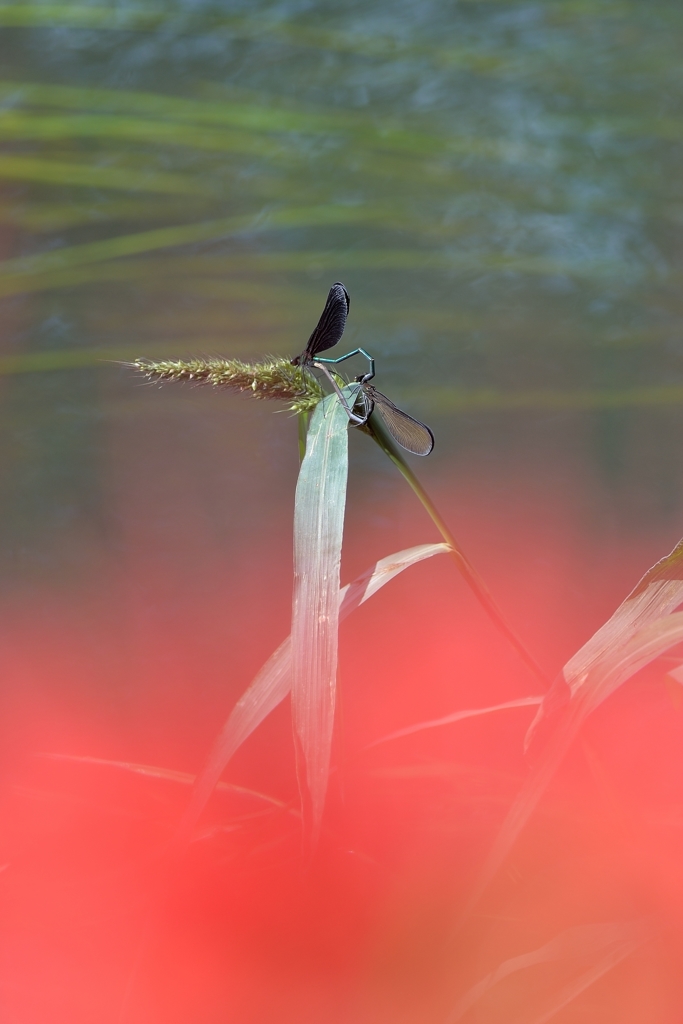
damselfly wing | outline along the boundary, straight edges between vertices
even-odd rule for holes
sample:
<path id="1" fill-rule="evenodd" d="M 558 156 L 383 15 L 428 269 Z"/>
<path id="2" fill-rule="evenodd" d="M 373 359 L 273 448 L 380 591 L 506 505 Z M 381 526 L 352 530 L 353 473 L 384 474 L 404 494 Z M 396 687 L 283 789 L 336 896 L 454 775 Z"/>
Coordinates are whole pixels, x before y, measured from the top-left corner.
<path id="1" fill-rule="evenodd" d="M 422 456 L 429 455 L 434 447 L 434 437 L 430 428 L 401 410 L 384 395 L 368 383 L 361 383 L 362 390 L 366 405 L 366 418 L 370 415 L 374 407 L 378 410 L 390 434 L 399 445 L 411 453 Z"/>
<path id="2" fill-rule="evenodd" d="M 309 364 L 322 352 L 335 346 L 343 335 L 350 306 L 350 298 L 343 284 L 336 282 L 332 286 L 329 292 L 325 306 L 317 325 L 311 335 L 303 352 L 292 360 L 292 365 Z"/>

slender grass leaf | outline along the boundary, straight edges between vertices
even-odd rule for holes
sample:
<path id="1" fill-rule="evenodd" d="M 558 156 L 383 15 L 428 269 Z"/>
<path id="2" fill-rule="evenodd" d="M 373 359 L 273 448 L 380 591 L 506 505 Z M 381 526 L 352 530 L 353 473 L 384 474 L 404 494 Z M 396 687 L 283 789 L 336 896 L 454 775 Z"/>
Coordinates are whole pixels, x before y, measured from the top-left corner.
<path id="1" fill-rule="evenodd" d="M 245 232 L 279 227 L 278 216 L 274 213 L 266 220 L 258 221 L 253 217 L 229 218 L 195 224 L 167 227 L 3 261 L 0 265 L 0 297 L 55 288 L 72 287 L 110 277 L 109 271 L 96 272 L 90 269 L 88 264 L 204 241 L 211 241 Z M 261 253 L 243 253 L 221 259 L 224 266 L 238 272 L 262 273 L 281 272 L 318 272 L 322 270 L 420 270 L 470 273 L 475 269 L 548 275 L 564 273 L 576 276 L 622 276 L 628 269 L 617 263 L 569 265 L 546 259 L 509 258 L 503 266 L 495 259 L 424 250 L 379 250 L 319 251 L 315 250 Z M 372 215 L 363 209 L 325 207 L 331 211 L 329 223 L 349 223 L 372 219 Z M 635 399 L 618 400 L 617 404 L 658 404 L 661 388 L 636 392 Z M 591 399 L 591 408 L 611 406 L 610 393 L 599 393 L 597 399 Z M 322 216 L 311 214 L 308 220 L 302 210 L 299 226 L 322 225 Z M 511 398 L 513 406 L 536 408 L 538 403 L 535 395 L 518 403 Z M 287 226 L 293 226 L 291 212 L 287 212 Z M 583 408 L 586 401 L 579 395 L 578 408 Z M 680 389 L 676 389 L 673 400 L 677 402 Z M 669 389 L 664 390 L 664 400 L 668 401 Z M 502 398 L 500 408 L 506 408 L 506 399 Z"/>
<path id="2" fill-rule="evenodd" d="M 92 203 L 88 195 L 82 195 L 70 202 L 37 201 L 30 199 L 22 203 L 0 205 L 0 223 L 12 224 L 33 234 L 61 233 L 72 228 L 100 226 L 114 222 L 133 222 L 136 226 L 143 220 L 149 226 L 155 222 L 166 222 L 177 217 L 177 196 L 157 196 L 153 199 L 148 195 L 136 192 L 126 197 L 107 197 L 104 202 Z M 187 192 L 184 207 L 187 212 L 190 206 L 199 212 L 213 201 L 206 195 L 194 195 L 192 204 Z"/>
<path id="3" fill-rule="evenodd" d="M 0 139 L 50 141 L 80 138 L 124 140 L 156 145 L 164 145 L 265 158 L 275 162 L 288 158 L 300 163 L 302 156 L 290 140 L 224 128 L 220 130 L 211 128 L 171 122 L 102 114 L 96 115 L 80 114 L 40 115 L 27 112 L 0 110 Z"/>
<path id="4" fill-rule="evenodd" d="M 536 759 L 532 772 L 512 805 L 498 834 L 468 903 L 469 911 L 497 872 L 537 805 L 588 715 L 634 674 L 665 652 L 683 641 L 683 612 L 671 613 L 683 600 L 683 540 L 672 551 L 649 570 L 612 616 L 566 664 L 545 698 L 527 735 L 527 746 Z"/>
<path id="5" fill-rule="evenodd" d="M 516 972 L 546 963 L 560 961 L 584 961 L 589 958 L 595 961 L 588 971 L 583 972 L 561 991 L 550 1007 L 533 1020 L 533 1024 L 543 1024 L 575 998 L 591 984 L 631 953 L 647 939 L 647 931 L 641 922 L 580 925 L 567 929 L 542 946 L 530 952 L 506 960 L 469 990 L 461 999 L 454 1011 L 448 1018 L 446 1024 L 456 1024 L 471 1007 L 503 980 Z"/>
<path id="6" fill-rule="evenodd" d="M 181 851 L 187 843 L 195 826 L 227 764 L 237 750 L 274 708 L 284 700 L 291 690 L 292 676 L 292 637 L 288 637 L 267 661 L 233 709 L 197 778 L 190 802 L 179 825 L 174 841 L 175 851 Z M 438 554 L 446 554 L 451 549 L 444 543 L 420 545 L 397 553 L 380 560 L 339 592 L 339 620 L 343 619 L 402 571 L 420 561 Z"/>
<path id="7" fill-rule="evenodd" d="M 106 113 L 132 114 L 138 117 L 167 119 L 184 122 L 238 127 L 246 130 L 275 133 L 288 132 L 311 134 L 323 133 L 327 135 L 338 126 L 350 127 L 360 120 L 348 114 L 331 111 L 321 114 L 276 106 L 271 95 L 267 103 L 247 102 L 242 99 L 220 102 L 120 89 L 115 90 L 24 82 L 0 81 L 0 97 L 17 104 Z"/>
<path id="8" fill-rule="evenodd" d="M 176 174 L 113 168 L 91 164 L 82 164 L 15 155 L 1 155 L 0 160 L 0 178 L 12 180 L 29 181 L 50 184 L 160 193 L 165 194 L 186 194 L 201 195 L 207 192 L 197 181 Z"/>
<path id="9" fill-rule="evenodd" d="M 380 738 L 366 745 L 365 750 L 421 731 L 454 723 L 470 718 L 482 716 L 497 711 L 538 705 L 543 701 L 543 696 L 530 696 L 495 705 L 477 709 L 471 709 L 455 712 L 440 718 L 418 723 L 395 731 Z"/>
<path id="10" fill-rule="evenodd" d="M 225 104 L 123 90 L 108 90 L 62 86 L 51 87 L 36 83 L 0 82 L 0 95 L 16 102 L 67 109 L 94 110 L 103 113 L 128 113 L 147 118 L 162 118 L 199 124 L 216 124 L 241 129 L 245 134 L 235 134 L 221 142 L 220 133 L 194 133 L 194 142 L 181 143 L 209 149 L 255 152 L 269 141 L 256 139 L 257 133 L 323 135 L 329 138 L 333 133 L 343 133 L 354 147 L 424 159 L 446 155 L 464 155 L 494 162 L 531 163 L 545 162 L 547 157 L 544 148 L 515 141 L 476 135 L 448 135 L 412 130 L 394 119 L 385 119 L 377 126 L 366 115 L 327 110 L 324 114 L 265 103 L 247 103 L 239 98 Z M 154 141 L 171 141 L 162 122 L 156 122 Z M 122 120 L 115 132 L 137 131 L 133 123 Z M 255 150 L 251 150 L 246 133 L 251 133 Z M 174 138 L 179 138 L 172 125 L 166 125 Z M 100 132 L 93 118 L 91 131 Z"/>
<path id="11" fill-rule="evenodd" d="M 623 942 L 611 948 L 590 968 L 562 989 L 550 1007 L 532 1020 L 529 1024 L 544 1024 L 553 1018 L 587 989 L 635 951 L 643 942 L 643 938 L 635 938 L 631 941 L 625 938 Z"/>
<path id="12" fill-rule="evenodd" d="M 348 416 L 336 395 L 330 395 L 316 406 L 308 431 L 306 449 L 297 484 L 294 519 L 294 584 L 292 622 L 292 709 L 298 771 L 308 841 L 314 845 L 319 833 L 328 781 L 335 705 L 338 644 L 340 569 L 348 468 Z M 344 389 L 345 397 L 352 401 L 355 389 Z"/>
<path id="13" fill-rule="evenodd" d="M 566 664 L 545 700 L 530 727 L 525 740 L 525 747 L 529 748 L 537 731 L 543 728 L 545 716 L 556 714 L 556 710 L 577 694 L 589 679 L 592 670 L 631 639 L 642 627 L 672 612 L 683 600 L 683 539 L 669 554 L 651 567 L 610 618 Z M 596 685 L 591 679 L 591 688 Z"/>
<path id="14" fill-rule="evenodd" d="M 643 626 L 629 641 L 608 652 L 592 669 L 572 698 L 572 704 L 581 710 L 582 718 L 591 713 L 618 688 L 636 673 L 662 654 L 683 641 L 683 612 L 677 612 Z"/>
<path id="15" fill-rule="evenodd" d="M 473 906 L 496 874 L 539 802 L 576 737 L 587 716 L 612 693 L 638 671 L 672 647 L 683 641 L 683 613 L 675 613 L 644 627 L 622 647 L 610 652 L 590 672 L 582 690 L 559 710 L 559 718 L 545 744 L 529 777 L 516 798 L 505 819 L 485 863 L 479 879 L 468 901 L 468 911 Z M 549 718 L 556 718 L 558 711 L 554 708 Z"/>
<path id="16" fill-rule="evenodd" d="M 23 4 L 0 5 L 0 25 L 8 27 L 45 27 L 58 26 L 80 28 L 121 30 L 142 29 L 151 29 L 164 23 L 168 17 L 165 12 L 153 10 L 117 8 L 113 6 L 85 5 Z"/>
<path id="17" fill-rule="evenodd" d="M 258 228 L 332 224 L 347 218 L 346 208 L 327 206 L 311 207 L 275 212 L 265 219 L 257 215 L 238 216 L 190 224 L 160 228 L 62 248 L 29 256 L 13 258 L 0 263 L 0 295 L 9 295 L 25 289 L 34 275 L 64 271 L 82 265 L 144 253 L 166 248 L 212 240 Z M 354 211 L 347 215 L 354 220 Z"/>
<path id="18" fill-rule="evenodd" d="M 389 432 L 382 416 L 372 412 L 364 429 L 370 434 L 379 446 L 399 470 L 420 501 L 444 540 L 449 545 L 450 553 L 457 566 L 459 571 L 495 626 L 514 648 L 527 666 L 543 684 L 548 685 L 545 674 L 504 616 L 490 593 L 483 580 L 457 543 L 450 530 Z"/>
<path id="19" fill-rule="evenodd" d="M 39 752 L 34 756 L 53 760 L 115 768 L 115 769 L 143 776 L 178 783 L 184 785 L 193 785 L 197 778 L 192 774 L 176 770 L 155 766 L 82 755 L 75 755 L 47 752 Z M 268 794 L 235 784 L 219 781 L 215 788 L 222 791 L 235 793 L 263 801 L 281 809 L 285 809 L 296 816 L 300 816 L 297 810 L 289 807 L 288 803 Z"/>

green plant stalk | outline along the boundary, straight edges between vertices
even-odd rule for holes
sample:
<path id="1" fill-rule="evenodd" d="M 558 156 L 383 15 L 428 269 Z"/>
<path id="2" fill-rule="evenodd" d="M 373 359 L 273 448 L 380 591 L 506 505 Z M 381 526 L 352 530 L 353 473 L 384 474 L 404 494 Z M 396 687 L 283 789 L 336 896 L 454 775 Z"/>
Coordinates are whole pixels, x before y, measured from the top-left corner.
<path id="1" fill-rule="evenodd" d="M 308 431 L 309 415 L 307 411 L 300 411 L 298 414 L 298 443 L 300 464 L 303 460 L 306 452 L 307 433 Z"/>
<path id="2" fill-rule="evenodd" d="M 373 412 L 363 429 L 370 434 L 379 446 L 396 466 L 420 501 L 444 540 L 449 546 L 450 552 L 460 572 L 489 617 L 498 629 L 513 646 L 522 660 L 538 679 L 548 688 L 550 683 L 544 672 L 513 629 L 507 622 L 482 579 L 462 551 L 434 504 L 391 438 L 379 415 Z"/>

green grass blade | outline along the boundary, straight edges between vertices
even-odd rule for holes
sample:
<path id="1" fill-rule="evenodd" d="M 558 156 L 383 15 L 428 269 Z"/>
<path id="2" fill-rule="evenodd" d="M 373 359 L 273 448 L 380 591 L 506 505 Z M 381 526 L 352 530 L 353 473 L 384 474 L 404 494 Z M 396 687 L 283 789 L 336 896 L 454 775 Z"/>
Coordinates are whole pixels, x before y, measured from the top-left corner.
<path id="1" fill-rule="evenodd" d="M 184 194 L 201 195 L 207 192 L 199 183 L 180 175 L 147 171 L 124 170 L 91 164 L 83 164 L 14 155 L 2 155 L 0 159 L 0 178 L 11 180 L 30 181 L 41 183 L 167 194 Z"/>
<path id="2" fill-rule="evenodd" d="M 52 760 L 96 766 L 108 767 L 134 774 L 188 786 L 193 785 L 197 778 L 189 773 L 153 765 L 107 759 L 84 755 L 75 755 L 47 752 L 38 752 L 34 756 Z M 280 809 L 285 809 L 296 816 L 300 816 L 296 810 L 292 808 L 284 801 L 265 793 L 235 784 L 224 782 L 218 782 L 215 789 L 249 797 L 262 801 Z"/>
<path id="3" fill-rule="evenodd" d="M 672 551 L 649 570 L 612 616 L 566 664 L 545 698 L 527 735 L 527 747 L 532 742 L 531 751 L 541 748 L 530 776 L 513 803 L 496 838 L 468 903 L 469 912 L 498 871 L 551 781 L 588 715 L 634 674 L 683 640 L 683 612 L 671 613 L 683 600 L 683 540 Z"/>
<path id="4" fill-rule="evenodd" d="M 532 1020 L 529 1024 L 546 1024 L 579 996 L 583 992 L 634 952 L 647 939 L 645 935 L 635 935 L 630 938 L 627 933 L 622 940 L 610 947 L 598 961 L 560 991 L 550 1007 Z"/>
<path id="5" fill-rule="evenodd" d="M 598 684 L 592 674 L 611 653 L 619 650 L 645 626 L 671 613 L 683 600 L 683 540 L 680 540 L 671 553 L 651 567 L 610 618 L 565 665 L 561 674 L 553 685 L 527 733 L 524 749 L 529 749 L 539 731 L 546 727 L 546 718 L 555 714 L 555 709 L 577 695 L 588 681 L 592 687 Z"/>
<path id="6" fill-rule="evenodd" d="M 225 768 L 236 751 L 268 715 L 290 693 L 292 677 L 292 654 L 291 637 L 288 637 L 267 661 L 233 709 L 197 778 L 190 802 L 177 829 L 173 844 L 177 853 L 181 853 L 189 841 L 193 830 Z M 340 622 L 403 570 L 433 555 L 448 553 L 447 545 L 439 543 L 421 545 L 395 553 L 380 560 L 339 592 L 339 616 Z"/>
<path id="7" fill-rule="evenodd" d="M 469 709 L 456 712 L 440 718 L 426 721 L 402 728 L 371 742 L 363 749 L 369 749 L 388 742 L 429 729 L 455 723 L 473 717 L 477 717 L 498 711 L 539 705 L 543 701 L 543 696 L 531 696 L 477 709 Z"/>
<path id="8" fill-rule="evenodd" d="M 214 240 L 251 229 L 260 228 L 335 224 L 348 215 L 344 208 L 325 205 L 276 211 L 266 219 L 261 219 L 256 215 L 242 215 L 182 225 L 159 228 L 61 248 L 24 257 L 17 257 L 0 262 L 0 297 L 31 289 L 32 279 L 38 275 L 60 273 L 77 267 L 178 246 Z"/>
<path id="9" fill-rule="evenodd" d="M 48 141 L 82 138 L 140 142 L 146 145 L 166 145 L 205 151 L 239 154 L 251 157 L 261 157 L 275 161 L 289 157 L 301 162 L 292 141 L 288 142 L 261 134 L 225 128 L 219 129 L 169 121 L 157 121 L 141 118 L 102 114 L 73 114 L 45 115 L 28 112 L 8 110 L 0 113 L 0 139 Z"/>
<path id="10" fill-rule="evenodd" d="M 600 662 L 593 668 L 571 701 L 581 708 L 582 718 L 590 714 L 614 692 L 637 672 L 683 640 L 683 612 L 678 612 L 649 623 L 639 630 L 629 641 L 610 650 Z"/>
<path id="11" fill-rule="evenodd" d="M 348 416 L 336 395 L 330 395 L 316 407 L 309 427 L 306 449 L 297 484 L 294 519 L 294 584 L 292 626 L 292 709 L 299 779 L 308 844 L 314 845 L 319 834 L 328 780 L 335 706 L 338 641 L 340 569 L 348 467 Z M 348 398 L 353 389 L 344 389 Z"/>
<path id="12" fill-rule="evenodd" d="M 512 805 L 493 844 L 467 906 L 469 912 L 497 873 L 549 785 L 589 714 L 612 693 L 641 669 L 672 647 L 683 641 L 683 613 L 675 613 L 646 626 L 623 646 L 613 651 L 591 671 L 582 690 L 562 709 L 563 713 L 546 742 L 530 775 Z"/>
<path id="13" fill-rule="evenodd" d="M 333 207 L 327 204 L 322 207 L 299 207 L 295 223 L 293 210 L 274 212 L 262 221 L 255 216 L 236 217 L 151 230 L 0 262 L 0 297 L 54 288 L 73 287 L 108 278 L 112 272 L 91 270 L 91 264 L 202 241 L 210 241 L 245 231 L 266 230 L 283 226 L 314 226 L 372 221 L 375 215 L 364 208 Z M 601 268 L 597 265 L 565 266 L 549 260 L 539 260 L 534 265 L 524 258 L 515 258 L 502 266 L 486 258 L 463 257 L 454 254 L 413 250 L 294 251 L 259 253 L 244 252 L 221 259 L 225 269 L 253 273 L 308 273 L 312 271 L 422 270 L 471 273 L 474 269 L 513 270 L 520 273 L 566 274 L 594 277 L 604 272 L 609 276 L 627 273 L 628 268 L 615 264 Z M 617 393 L 615 402 L 607 391 L 591 393 L 589 408 L 681 402 L 681 387 L 637 390 L 633 393 Z M 536 395 L 526 396 L 518 405 L 522 408 L 537 408 Z M 561 407 L 571 407 L 572 397 L 567 405 L 560 394 Z M 582 393 L 577 407 L 584 408 Z"/>
<path id="14" fill-rule="evenodd" d="M 85 5 L 24 4 L 0 5 L 0 25 L 4 27 L 50 27 L 54 26 L 102 30 L 107 29 L 122 31 L 137 29 L 149 29 L 162 25 L 168 16 L 162 11 L 117 9 L 113 6 Z"/>
<path id="15" fill-rule="evenodd" d="M 516 956 L 505 961 L 475 985 L 462 997 L 454 1011 L 448 1018 L 446 1024 L 456 1024 L 471 1007 L 503 980 L 516 972 L 547 963 L 562 961 L 575 962 L 579 968 L 587 959 L 595 961 L 588 970 L 582 973 L 558 993 L 551 1006 L 533 1020 L 533 1024 L 542 1024 L 557 1013 L 591 984 L 641 945 L 647 936 L 647 932 L 640 922 L 581 925 L 566 929 L 542 946 L 528 953 Z"/>
<path id="16" fill-rule="evenodd" d="M 367 431 L 399 470 L 420 501 L 450 549 L 450 553 L 464 579 L 497 629 L 511 644 L 532 673 L 547 687 L 548 678 L 507 621 L 495 602 L 484 582 L 456 542 L 445 522 L 385 427 L 380 415 L 372 414 L 367 426 Z"/>
<path id="17" fill-rule="evenodd" d="M 135 118 L 164 119 L 155 122 L 156 141 L 168 141 L 167 130 L 180 145 L 189 144 L 211 149 L 235 149 L 273 145 L 266 138 L 256 138 L 259 133 L 282 135 L 288 133 L 328 136 L 332 133 L 344 135 L 355 149 L 372 150 L 381 159 L 387 154 L 416 160 L 419 169 L 426 157 L 462 155 L 495 162 L 544 162 L 545 153 L 542 147 L 489 136 L 431 133 L 409 129 L 394 119 L 385 118 L 378 124 L 363 113 L 327 110 L 323 112 L 277 105 L 260 97 L 247 103 L 242 94 L 225 102 L 206 101 L 128 90 L 108 90 L 4 81 L 0 83 L 0 96 L 25 105 L 111 114 L 132 114 Z M 196 142 L 184 142 L 171 121 L 184 122 L 189 125 L 219 125 L 240 130 L 236 134 L 222 138 L 220 133 L 196 133 L 190 127 L 190 135 Z M 131 129 L 115 127 L 112 119 L 111 126 L 114 131 L 139 131 L 131 121 Z M 384 167 L 396 165 L 383 160 Z"/>

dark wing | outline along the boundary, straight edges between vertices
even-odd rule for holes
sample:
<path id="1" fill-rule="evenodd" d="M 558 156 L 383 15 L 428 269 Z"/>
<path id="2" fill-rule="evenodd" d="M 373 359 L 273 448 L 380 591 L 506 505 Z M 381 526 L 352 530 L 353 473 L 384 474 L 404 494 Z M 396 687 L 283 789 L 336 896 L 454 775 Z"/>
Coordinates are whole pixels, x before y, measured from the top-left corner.
<path id="1" fill-rule="evenodd" d="M 434 446 L 434 437 L 429 427 L 399 409 L 385 396 L 372 387 L 366 387 L 366 393 L 380 413 L 388 430 L 396 442 L 406 450 L 416 455 L 425 456 L 430 454 Z"/>
<path id="2" fill-rule="evenodd" d="M 336 345 L 341 338 L 344 330 L 350 306 L 349 296 L 343 284 L 336 282 L 330 289 L 325 306 L 318 323 L 310 337 L 303 353 L 292 362 L 296 364 L 310 362 L 320 353 Z"/>

